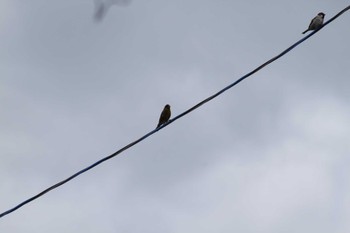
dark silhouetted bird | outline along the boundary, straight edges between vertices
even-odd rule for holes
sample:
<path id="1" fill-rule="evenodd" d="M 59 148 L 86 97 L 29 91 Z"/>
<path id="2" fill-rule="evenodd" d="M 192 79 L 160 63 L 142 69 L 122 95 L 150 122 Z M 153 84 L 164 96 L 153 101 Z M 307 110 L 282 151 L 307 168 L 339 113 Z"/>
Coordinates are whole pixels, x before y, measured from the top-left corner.
<path id="1" fill-rule="evenodd" d="M 301 34 L 305 34 L 308 31 L 312 30 L 316 30 L 320 28 L 323 24 L 323 22 L 325 15 L 323 12 L 321 12 L 314 18 L 313 18 L 307 30 L 306 30 Z"/>
<path id="2" fill-rule="evenodd" d="M 157 128 L 168 121 L 170 119 L 171 115 L 170 105 L 169 104 L 165 105 L 165 106 L 160 116 L 158 126 L 157 124 Z"/>

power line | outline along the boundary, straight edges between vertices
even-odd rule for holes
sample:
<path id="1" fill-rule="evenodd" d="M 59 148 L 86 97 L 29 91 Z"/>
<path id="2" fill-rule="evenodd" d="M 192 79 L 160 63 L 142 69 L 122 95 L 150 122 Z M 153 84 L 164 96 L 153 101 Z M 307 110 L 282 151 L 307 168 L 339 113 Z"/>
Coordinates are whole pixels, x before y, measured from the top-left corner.
<path id="1" fill-rule="evenodd" d="M 205 99 L 189 109 L 175 117 L 169 121 L 158 128 L 155 129 L 133 142 L 125 146 L 119 150 L 112 154 L 108 156 L 81 170 L 69 177 L 55 184 L 34 196 L 26 200 L 14 207 L 0 214 L 0 218 L 1 218 L 11 213 L 32 201 L 36 199 L 54 189 L 55 189 L 71 180 L 93 168 L 102 163 L 116 156 L 131 147 L 142 141 L 153 134 L 182 117 L 186 115 L 199 107 L 204 104 L 215 98 L 255 73 L 266 66 L 283 56 L 289 52 L 303 42 L 316 33 L 328 24 L 350 9 L 350 5 L 339 12 L 339 13 L 323 24 L 323 26 L 317 30 L 314 31 L 295 43 L 291 46 L 282 52 L 278 55 L 272 58 L 255 69 L 221 90 Z"/>

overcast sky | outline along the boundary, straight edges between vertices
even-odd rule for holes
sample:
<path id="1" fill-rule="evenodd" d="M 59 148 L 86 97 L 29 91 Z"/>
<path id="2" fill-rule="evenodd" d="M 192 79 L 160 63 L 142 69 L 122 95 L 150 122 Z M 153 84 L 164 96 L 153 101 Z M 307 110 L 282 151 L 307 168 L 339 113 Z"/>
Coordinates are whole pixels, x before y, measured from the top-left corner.
<path id="1" fill-rule="evenodd" d="M 350 10 L 288 54 L 229 91 L 165 128 L 134 147 L 0 220 L 0 233 L 60 233 L 64 232 L 105 233 L 128 232 L 157 233 L 209 233 L 213 232 L 270 233 L 291 232 L 343 233 L 350 232 L 350 91 L 350 47 Z M 350 3 L 344 0 L 269 0 L 263 1 L 231 0 L 135 0 L 111 6 L 98 20 L 93 0 L 33 1 L 0 0 L 0 159 L 0 212 L 4 212 L 37 193 L 111 153 L 155 128 L 164 105 L 170 103 L 174 117 L 239 78 L 303 37 L 302 33 L 308 26 L 311 19 L 321 11 L 325 12 L 327 21 Z"/>

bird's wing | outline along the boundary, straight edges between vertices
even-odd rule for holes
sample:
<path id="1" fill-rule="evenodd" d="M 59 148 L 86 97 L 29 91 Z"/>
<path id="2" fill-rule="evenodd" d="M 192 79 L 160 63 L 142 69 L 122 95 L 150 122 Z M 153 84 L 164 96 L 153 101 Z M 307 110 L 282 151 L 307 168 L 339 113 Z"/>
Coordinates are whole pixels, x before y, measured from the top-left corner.
<path id="1" fill-rule="evenodd" d="M 313 25 L 316 19 L 316 17 L 312 19 L 310 23 L 309 28 Z"/>

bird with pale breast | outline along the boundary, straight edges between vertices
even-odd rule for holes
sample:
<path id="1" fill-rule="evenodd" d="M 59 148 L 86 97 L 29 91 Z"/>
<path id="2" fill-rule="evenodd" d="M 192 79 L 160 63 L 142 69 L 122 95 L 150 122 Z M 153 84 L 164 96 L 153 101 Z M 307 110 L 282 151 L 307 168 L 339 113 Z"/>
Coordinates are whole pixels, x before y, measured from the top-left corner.
<path id="1" fill-rule="evenodd" d="M 316 30 L 320 28 L 323 24 L 323 22 L 325 15 L 323 12 L 319 12 L 317 16 L 313 18 L 307 30 L 306 30 L 301 34 L 304 34 L 308 31 Z"/>

